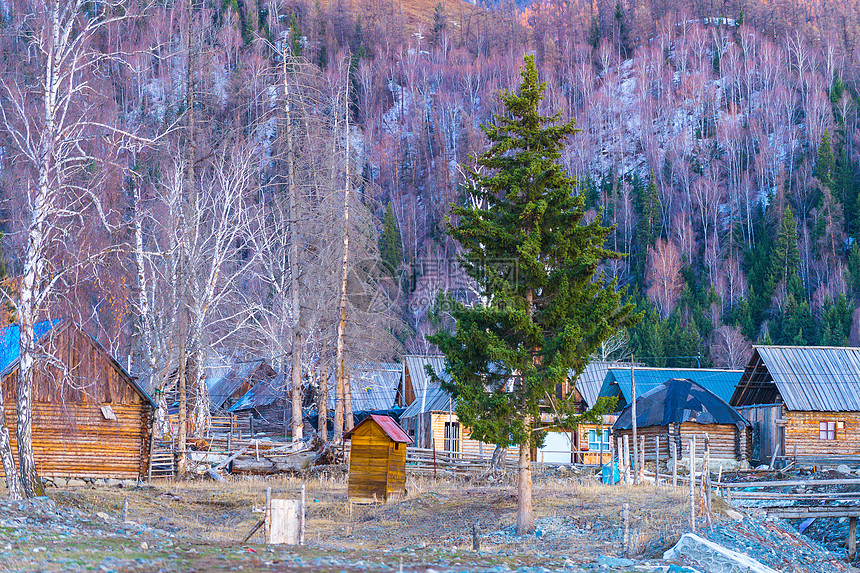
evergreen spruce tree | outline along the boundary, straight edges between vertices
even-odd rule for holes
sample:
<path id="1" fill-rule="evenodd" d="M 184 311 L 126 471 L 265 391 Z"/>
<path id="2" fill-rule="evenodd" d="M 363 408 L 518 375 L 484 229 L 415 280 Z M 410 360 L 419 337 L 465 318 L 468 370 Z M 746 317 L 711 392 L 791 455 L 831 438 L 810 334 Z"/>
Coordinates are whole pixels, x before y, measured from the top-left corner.
<path id="1" fill-rule="evenodd" d="M 457 323 L 453 334 L 442 330 L 428 339 L 444 352 L 451 381 L 441 383 L 454 397 L 459 421 L 471 429 L 472 438 L 504 447 L 519 445 L 518 533 L 533 531 L 530 449 L 541 443 L 541 413 L 553 408 L 560 426 L 576 419 L 573 396 L 549 402 L 558 384 L 567 380 L 570 371 L 580 374 L 599 343 L 637 320 L 631 303 L 622 303 L 623 294 L 597 270 L 602 261 L 621 256 L 603 247 L 610 229 L 602 226 L 600 216 L 588 224 L 582 221 L 585 210 L 583 196 L 572 196 L 576 184 L 558 163 L 566 139 L 576 131 L 573 121 L 558 125 L 560 114 L 542 116 L 538 110 L 546 85 L 539 82 L 533 56 L 527 56 L 521 74 L 523 80 L 517 93 L 502 91 L 505 113 L 483 128 L 492 147 L 477 159 L 488 175 L 471 171 L 472 187 L 485 207 L 455 207 L 449 233 L 464 247 L 460 262 L 466 273 L 476 281 L 486 304 L 468 307 L 452 300 L 452 314 Z"/>
<path id="2" fill-rule="evenodd" d="M 640 218 L 638 226 L 640 238 L 640 248 L 643 253 L 647 252 L 647 248 L 653 245 L 657 238 L 661 236 L 662 230 L 660 215 L 660 211 L 661 205 L 654 172 L 652 171 L 650 175 L 649 183 L 639 196 L 639 202 Z"/>
<path id="3" fill-rule="evenodd" d="M 834 165 L 834 157 L 832 149 L 832 145 L 831 136 L 829 130 L 825 130 L 822 136 L 821 142 L 819 146 L 815 170 L 815 174 L 823 186 L 829 188 L 833 185 Z"/>
<path id="4" fill-rule="evenodd" d="M 791 208 L 787 207 L 783 213 L 777 235 L 770 256 L 769 280 L 771 293 L 778 283 L 785 280 L 787 286 L 791 279 L 796 273 L 800 260 L 799 250 L 797 244 L 796 222 Z"/>
<path id="5" fill-rule="evenodd" d="M 447 17 L 445 7 L 442 2 L 438 2 L 434 8 L 432 33 L 431 40 L 433 47 L 439 47 L 441 44 L 442 35 L 447 27 Z"/>
<path id="6" fill-rule="evenodd" d="M 379 241 L 379 248 L 381 259 L 388 271 L 393 277 L 403 261 L 402 239 L 399 228 L 391 203 L 389 202 L 386 207 L 382 225 L 382 232 Z"/>

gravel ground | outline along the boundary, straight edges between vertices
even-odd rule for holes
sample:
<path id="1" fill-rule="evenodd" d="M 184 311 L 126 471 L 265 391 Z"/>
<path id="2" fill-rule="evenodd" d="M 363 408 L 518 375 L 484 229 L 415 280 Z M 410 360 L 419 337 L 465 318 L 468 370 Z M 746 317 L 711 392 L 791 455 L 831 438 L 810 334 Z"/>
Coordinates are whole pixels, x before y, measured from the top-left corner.
<path id="1" fill-rule="evenodd" d="M 581 476 L 550 474 L 535 480 L 536 533 L 528 536 L 514 535 L 516 499 L 510 484 L 475 484 L 456 480 L 413 478 L 409 498 L 382 506 L 349 506 L 342 479 L 229 479 L 225 485 L 206 482 L 166 482 L 155 487 L 123 488 L 100 487 L 49 489 L 49 497 L 21 503 L 0 502 L 0 571 L 316 571 L 507 572 L 659 571 L 673 573 L 696 572 L 695 563 L 662 563 L 661 556 L 686 530 L 685 490 L 672 488 L 603 486 L 584 481 Z M 725 515 L 719 500 L 715 500 L 716 526 L 707 536 L 736 550 L 767 559 L 769 565 L 785 572 L 847 571 L 815 543 L 797 544 L 798 536 L 791 528 L 751 519 L 736 523 Z M 263 502 L 266 486 L 272 487 L 274 497 L 297 497 L 302 484 L 306 486 L 308 501 L 307 545 L 299 548 L 264 546 L 257 535 L 246 545 L 240 541 L 262 514 L 253 510 Z M 631 506 L 630 561 L 624 559 L 620 506 L 626 501 Z M 480 527 L 482 551 L 471 551 L 473 523 Z M 121 522 L 123 500 L 128 500 L 128 522 Z"/>

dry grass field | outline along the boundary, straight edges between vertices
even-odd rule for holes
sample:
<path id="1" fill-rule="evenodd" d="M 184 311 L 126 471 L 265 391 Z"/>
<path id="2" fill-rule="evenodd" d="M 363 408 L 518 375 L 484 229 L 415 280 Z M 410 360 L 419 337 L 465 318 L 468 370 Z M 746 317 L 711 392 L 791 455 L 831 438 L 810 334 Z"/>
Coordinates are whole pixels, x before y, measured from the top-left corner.
<path id="1" fill-rule="evenodd" d="M 225 484 L 208 481 L 161 481 L 149 487 L 123 489 L 103 487 L 56 489 L 48 493 L 56 502 L 92 513 L 103 512 L 119 519 L 125 498 L 128 502 L 128 519 L 173 533 L 197 544 L 236 548 L 260 517 L 267 487 L 272 487 L 272 496 L 297 499 L 304 484 L 307 502 L 306 547 L 296 550 L 299 556 L 336 555 L 360 561 L 402 561 L 404 566 L 489 564 L 556 567 L 593 564 L 599 555 L 621 556 L 621 503 L 630 503 L 632 556 L 656 556 L 673 544 L 688 527 L 689 505 L 686 489 L 651 486 L 604 486 L 581 478 L 537 476 L 534 499 L 538 533 L 520 538 L 513 534 L 516 514 L 516 490 L 512 483 L 491 485 L 471 483 L 462 479 L 409 476 L 407 498 L 384 505 L 359 506 L 348 503 L 343 477 L 302 479 L 289 477 L 269 478 L 229 478 Z M 480 555 L 472 551 L 472 525 L 477 522 L 483 540 Z M 250 543 L 262 543 L 261 535 L 255 534 Z"/>

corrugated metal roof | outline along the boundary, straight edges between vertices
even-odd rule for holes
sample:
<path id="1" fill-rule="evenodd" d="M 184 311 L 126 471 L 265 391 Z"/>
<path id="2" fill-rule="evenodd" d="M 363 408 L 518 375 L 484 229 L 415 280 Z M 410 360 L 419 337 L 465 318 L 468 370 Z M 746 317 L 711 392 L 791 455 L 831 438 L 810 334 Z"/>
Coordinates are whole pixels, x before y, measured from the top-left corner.
<path id="1" fill-rule="evenodd" d="M 349 437 L 362 425 L 372 420 L 379 425 L 389 438 L 396 442 L 409 444 L 414 442 L 393 418 L 383 415 L 375 414 L 371 414 L 351 430 L 344 435 L 344 437 Z"/>
<path id="2" fill-rule="evenodd" d="M 349 372 L 350 378 L 350 392 L 352 404 L 353 413 L 368 411 L 391 410 L 395 404 L 397 389 L 401 379 L 403 366 L 395 363 L 360 363 L 352 367 Z M 327 390 L 327 406 L 332 411 L 335 406 L 335 375 L 331 374 Z"/>
<path id="3" fill-rule="evenodd" d="M 754 365 L 757 353 L 767 369 L 767 373 L 775 384 L 784 403 L 789 410 L 808 411 L 860 411 L 860 348 L 840 347 L 755 346 L 750 365 Z M 749 366 L 741 382 L 746 382 L 752 374 Z"/>
<path id="4" fill-rule="evenodd" d="M 232 406 L 227 410 L 230 412 L 236 412 L 269 405 L 273 403 L 280 398 L 286 398 L 287 389 L 284 378 L 283 372 L 270 379 L 263 380 L 257 384 L 245 394 Z"/>
<path id="5" fill-rule="evenodd" d="M 449 375 L 445 371 L 445 357 L 442 355 L 408 355 L 403 358 L 404 367 L 409 373 L 414 393 L 417 398 L 423 392 L 425 388 L 438 387 L 438 384 L 434 382 L 426 372 L 426 366 L 430 365 L 437 376 L 445 380 L 450 380 Z"/>
<path id="6" fill-rule="evenodd" d="M 576 380 L 575 385 L 576 390 L 580 393 L 588 408 L 593 407 L 596 403 L 598 398 L 609 368 L 623 368 L 626 364 L 621 362 L 601 361 L 592 361 L 586 365 L 585 369 L 581 376 Z M 572 378 L 574 374 L 572 369 L 568 376 Z M 626 365 L 629 368 L 629 361 Z"/>
<path id="7" fill-rule="evenodd" d="M 414 417 L 421 413 L 436 411 L 453 411 L 456 407 L 456 402 L 452 400 L 450 395 L 438 386 L 434 386 L 426 388 L 426 392 L 416 395 L 416 399 L 403 412 L 400 417 L 401 420 L 407 418 Z"/>
<path id="8" fill-rule="evenodd" d="M 744 371 L 738 370 L 646 368 L 635 367 L 635 379 L 638 396 L 650 390 L 659 386 L 668 380 L 675 378 L 692 380 L 715 394 L 728 403 Z M 625 368 L 609 368 L 599 395 L 601 397 L 619 397 L 619 407 L 630 403 L 632 393 L 631 370 L 629 366 Z"/>
<path id="9" fill-rule="evenodd" d="M 401 415 L 401 419 L 412 417 L 424 412 L 435 411 L 446 411 L 455 408 L 455 403 L 451 400 L 450 395 L 442 390 L 437 382 L 431 379 L 426 370 L 427 365 L 431 366 L 433 372 L 442 379 L 447 381 L 451 378 L 445 371 L 445 357 L 441 355 L 406 355 L 404 359 L 404 368 L 408 370 L 413 388 L 415 399 L 404 411 Z"/>
<path id="10" fill-rule="evenodd" d="M 265 362 L 264 358 L 255 360 L 238 362 L 224 375 L 221 367 L 216 368 L 211 379 L 207 376 L 206 382 L 210 398 L 210 404 L 213 409 L 221 408 L 226 401 L 234 394 L 248 377 L 259 367 Z"/>

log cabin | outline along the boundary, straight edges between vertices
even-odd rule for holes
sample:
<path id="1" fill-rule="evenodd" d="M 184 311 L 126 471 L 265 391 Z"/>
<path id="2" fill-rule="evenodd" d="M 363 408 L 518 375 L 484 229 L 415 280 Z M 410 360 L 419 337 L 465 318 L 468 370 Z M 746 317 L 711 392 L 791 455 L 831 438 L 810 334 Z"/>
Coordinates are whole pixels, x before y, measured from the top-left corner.
<path id="1" fill-rule="evenodd" d="M 246 361 L 238 361 L 230 367 L 212 369 L 208 372 L 206 381 L 210 402 L 210 412 L 219 413 L 227 411 L 255 386 L 262 382 L 271 382 L 278 374 L 265 358 Z"/>
<path id="2" fill-rule="evenodd" d="M 272 376 L 265 376 L 228 408 L 228 413 L 235 416 L 240 422 L 246 422 L 251 435 L 262 433 L 268 435 L 281 435 L 286 436 L 291 428 L 291 419 L 292 413 L 289 383 L 284 377 L 290 373 L 287 368 L 285 371 Z"/>
<path id="3" fill-rule="evenodd" d="M 343 438 L 351 440 L 349 461 L 348 500 L 361 503 L 384 502 L 404 496 L 406 476 L 405 470 L 407 445 L 413 442 L 398 424 L 389 416 L 371 414 L 351 430 L 345 434 Z"/>
<path id="4" fill-rule="evenodd" d="M 96 339 L 68 319 L 39 322 L 36 327 L 38 357 L 36 362 L 32 389 L 33 411 L 33 449 L 38 474 L 44 478 L 74 477 L 85 478 L 139 479 L 147 474 L 152 413 L 156 407 L 152 399 Z M 0 372 L 7 425 L 15 452 L 16 399 L 20 354 L 18 325 L 12 325 L 0 330 Z"/>
<path id="5" fill-rule="evenodd" d="M 834 347 L 756 346 L 730 401 L 753 424 L 752 463 L 759 464 L 795 459 L 801 463 L 836 464 L 860 461 L 860 348 Z"/>
<path id="6" fill-rule="evenodd" d="M 750 423 L 724 400 L 698 383 L 688 379 L 675 379 L 669 380 L 637 397 L 637 437 L 644 440 L 644 455 L 646 463 L 671 459 L 670 441 L 675 443 L 678 459 L 689 458 L 691 437 L 696 436 L 696 456 L 701 459 L 704 452 L 705 434 L 709 440 L 709 448 L 712 465 L 726 465 L 727 461 L 736 467 L 747 462 L 751 445 Z M 632 439 L 632 406 L 628 404 L 619 415 L 612 427 L 615 437 Z M 659 449 L 655 438 L 659 438 Z"/>

